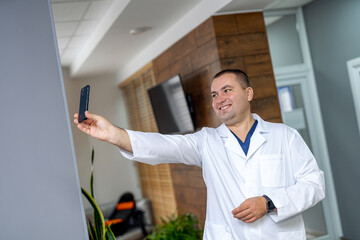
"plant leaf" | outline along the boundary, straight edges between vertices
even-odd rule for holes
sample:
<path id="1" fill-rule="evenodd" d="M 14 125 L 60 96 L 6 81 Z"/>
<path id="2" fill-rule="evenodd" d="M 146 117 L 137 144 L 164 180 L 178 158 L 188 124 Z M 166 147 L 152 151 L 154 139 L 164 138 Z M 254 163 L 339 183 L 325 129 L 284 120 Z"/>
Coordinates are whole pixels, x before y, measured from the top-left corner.
<path id="1" fill-rule="evenodd" d="M 169 217 L 167 217 L 168 220 L 161 219 L 163 223 L 156 225 L 151 234 L 146 237 L 147 240 L 167 240 L 171 239 L 175 240 L 179 239 L 184 240 L 202 240 L 202 231 L 198 227 L 198 222 L 194 214 L 189 213 L 181 214 L 178 213 L 177 216 L 173 214 Z"/>
<path id="2" fill-rule="evenodd" d="M 103 240 L 102 239 L 102 233 L 103 231 L 101 227 L 101 221 L 100 217 L 98 213 L 94 211 L 94 220 L 95 230 L 97 235 L 97 239 Z"/>
<path id="3" fill-rule="evenodd" d="M 94 195 L 93 186 L 93 176 L 94 166 L 93 168 L 94 160 L 94 147 L 92 148 L 91 161 L 91 171 L 90 186 L 90 190 L 91 196 L 95 199 Z"/>
<path id="4" fill-rule="evenodd" d="M 105 222 L 104 217 L 99 206 L 98 205 L 91 195 L 85 190 L 82 187 L 81 189 L 83 194 L 87 199 L 92 206 L 94 210 L 94 222 L 96 231 L 96 235 L 100 237 L 99 238 L 98 240 L 102 240 L 105 239 Z"/>
<path id="5" fill-rule="evenodd" d="M 94 194 L 93 187 L 93 170 L 91 173 L 90 183 L 90 187 L 91 195 L 95 200 Z"/>
<path id="6" fill-rule="evenodd" d="M 106 232 L 109 240 L 116 240 L 116 238 L 111 229 L 110 226 L 107 226 L 106 228 Z"/>
<path id="7" fill-rule="evenodd" d="M 94 146 L 92 149 L 91 159 L 91 163 L 93 167 L 94 157 Z"/>
<path id="8" fill-rule="evenodd" d="M 90 239 L 92 240 L 96 240 L 96 233 L 94 227 L 91 222 L 89 218 L 88 220 L 88 224 Z"/>

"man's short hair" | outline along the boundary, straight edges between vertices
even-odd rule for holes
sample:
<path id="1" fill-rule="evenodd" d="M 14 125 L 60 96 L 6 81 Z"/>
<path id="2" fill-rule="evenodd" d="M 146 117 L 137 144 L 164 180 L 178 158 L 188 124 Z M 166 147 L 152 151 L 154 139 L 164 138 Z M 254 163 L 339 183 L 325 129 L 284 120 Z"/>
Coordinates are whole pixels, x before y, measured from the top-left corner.
<path id="1" fill-rule="evenodd" d="M 225 74 L 230 74 L 228 73 L 234 74 L 241 85 L 241 86 L 245 88 L 250 87 L 251 87 L 248 76 L 247 75 L 245 72 L 239 69 L 225 69 L 214 75 L 213 80 Z"/>

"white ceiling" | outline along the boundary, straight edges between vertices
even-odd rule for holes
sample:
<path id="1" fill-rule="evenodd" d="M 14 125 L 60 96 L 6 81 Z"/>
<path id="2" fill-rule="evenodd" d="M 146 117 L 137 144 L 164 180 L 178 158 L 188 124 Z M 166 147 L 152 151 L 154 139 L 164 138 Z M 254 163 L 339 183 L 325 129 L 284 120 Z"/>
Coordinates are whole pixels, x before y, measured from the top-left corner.
<path id="1" fill-rule="evenodd" d="M 62 65 L 70 68 L 72 75 L 76 77 L 109 72 L 117 73 L 122 72 L 129 72 L 121 75 L 125 77 L 148 62 L 170 46 L 203 21 L 213 15 L 229 12 L 238 12 L 268 9 L 286 8 L 304 5 L 313 0 L 52 0 L 52 6 L 59 49 Z M 128 32 L 135 27 L 150 26 L 151 30 L 138 35 L 132 35 Z"/>

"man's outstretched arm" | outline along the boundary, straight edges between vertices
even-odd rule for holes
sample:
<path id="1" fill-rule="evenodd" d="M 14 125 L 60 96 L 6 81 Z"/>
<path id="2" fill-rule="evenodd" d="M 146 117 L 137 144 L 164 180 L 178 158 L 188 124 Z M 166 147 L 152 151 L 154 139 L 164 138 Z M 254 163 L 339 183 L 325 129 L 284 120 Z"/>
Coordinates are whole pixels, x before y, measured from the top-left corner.
<path id="1" fill-rule="evenodd" d="M 125 130 L 118 127 L 114 125 L 106 119 L 101 116 L 95 114 L 89 113 L 87 110 L 84 115 L 88 118 L 80 123 L 78 121 L 78 113 L 74 114 L 74 122 L 81 131 L 97 139 L 111 143 L 129 152 L 133 152 L 129 136 Z"/>

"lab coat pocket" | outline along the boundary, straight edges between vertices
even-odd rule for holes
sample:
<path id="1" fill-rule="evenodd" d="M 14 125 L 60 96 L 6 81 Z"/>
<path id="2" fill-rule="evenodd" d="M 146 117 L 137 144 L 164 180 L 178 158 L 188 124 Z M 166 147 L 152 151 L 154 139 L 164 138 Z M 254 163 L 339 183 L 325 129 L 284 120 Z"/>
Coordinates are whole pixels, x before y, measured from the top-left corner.
<path id="1" fill-rule="evenodd" d="M 209 230 L 208 232 L 210 233 L 207 239 L 212 240 L 230 240 L 232 239 L 231 235 L 230 228 L 224 225 L 214 224 L 209 224 L 208 226 Z"/>
<path id="2" fill-rule="evenodd" d="M 284 155 L 277 154 L 275 155 L 265 155 L 259 156 L 260 163 L 259 161 L 260 166 L 261 182 L 263 187 L 284 187 L 285 185 L 285 162 Z"/>

